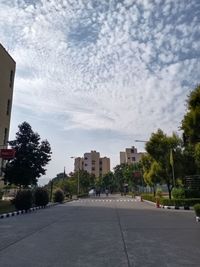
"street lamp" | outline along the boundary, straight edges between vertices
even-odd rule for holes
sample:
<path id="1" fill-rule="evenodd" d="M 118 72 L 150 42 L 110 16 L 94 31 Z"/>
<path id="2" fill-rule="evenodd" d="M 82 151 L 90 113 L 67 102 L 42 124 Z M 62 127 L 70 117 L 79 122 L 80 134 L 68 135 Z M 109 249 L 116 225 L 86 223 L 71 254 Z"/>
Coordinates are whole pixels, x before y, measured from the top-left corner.
<path id="1" fill-rule="evenodd" d="M 79 172 L 80 170 L 78 165 L 78 171 L 77 184 L 77 195 L 79 195 L 80 189 L 80 176 L 79 178 L 80 174 Z M 74 159 L 77 157 L 72 156 L 69 158 Z"/>

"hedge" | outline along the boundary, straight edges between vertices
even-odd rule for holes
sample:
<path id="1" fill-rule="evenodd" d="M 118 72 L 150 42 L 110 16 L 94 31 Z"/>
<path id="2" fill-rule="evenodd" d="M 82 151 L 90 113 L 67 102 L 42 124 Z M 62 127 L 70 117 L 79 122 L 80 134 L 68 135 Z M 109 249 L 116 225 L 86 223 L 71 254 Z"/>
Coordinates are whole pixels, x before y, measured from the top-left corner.
<path id="1" fill-rule="evenodd" d="M 152 196 L 154 195 L 148 194 L 141 194 L 141 196 L 144 200 L 153 201 L 151 202 L 156 202 L 156 197 Z"/>
<path id="2" fill-rule="evenodd" d="M 176 206 L 181 207 L 179 206 L 187 207 L 194 206 L 196 204 L 200 203 L 200 198 L 183 199 L 166 199 L 162 198 L 164 199 L 160 199 L 160 204 L 166 206 Z"/>

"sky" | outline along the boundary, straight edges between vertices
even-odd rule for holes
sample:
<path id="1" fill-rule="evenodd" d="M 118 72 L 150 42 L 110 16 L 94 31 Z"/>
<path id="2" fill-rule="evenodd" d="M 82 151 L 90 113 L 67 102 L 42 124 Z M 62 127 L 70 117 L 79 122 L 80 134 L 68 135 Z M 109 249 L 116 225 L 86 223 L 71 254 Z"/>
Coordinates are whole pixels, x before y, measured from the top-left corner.
<path id="1" fill-rule="evenodd" d="M 119 152 L 124 151 L 126 147 L 136 146 L 139 151 L 144 151 L 144 143 L 136 143 L 135 140 L 149 140 L 151 133 L 160 128 L 169 135 L 174 131 L 181 135 L 179 128 L 183 117 L 186 111 L 186 100 L 189 93 L 200 81 L 200 0 L 60 0 L 0 0 L 0 42 L 5 47 L 16 62 L 16 69 L 10 135 L 10 140 L 14 139 L 19 125 L 25 120 L 32 126 L 33 130 L 39 133 L 42 139 L 46 139 L 50 142 L 52 149 L 52 159 L 48 166 L 46 175 L 40 179 L 40 184 L 44 184 L 65 168 L 67 173 L 73 170 L 73 160 L 71 156 L 82 156 L 86 152 L 93 150 L 99 151 L 102 156 L 110 157 L 112 169 L 119 161 Z"/>

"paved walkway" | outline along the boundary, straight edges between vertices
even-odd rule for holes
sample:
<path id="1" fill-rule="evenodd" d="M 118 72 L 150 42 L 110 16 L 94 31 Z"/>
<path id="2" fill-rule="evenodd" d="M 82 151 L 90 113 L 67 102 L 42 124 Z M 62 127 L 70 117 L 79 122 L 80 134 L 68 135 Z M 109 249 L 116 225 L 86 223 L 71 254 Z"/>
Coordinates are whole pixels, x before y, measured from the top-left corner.
<path id="1" fill-rule="evenodd" d="M 118 196 L 96 198 L 84 199 L 71 202 L 17 217 L 6 218 L 0 221 L 0 266 L 5 267 L 74 267 L 128 267 L 132 266 L 137 267 L 186 267 L 199 266 L 200 244 L 200 223 L 195 222 L 194 212 L 190 211 L 182 211 L 158 209 L 144 202 L 138 202 L 131 198 Z"/>

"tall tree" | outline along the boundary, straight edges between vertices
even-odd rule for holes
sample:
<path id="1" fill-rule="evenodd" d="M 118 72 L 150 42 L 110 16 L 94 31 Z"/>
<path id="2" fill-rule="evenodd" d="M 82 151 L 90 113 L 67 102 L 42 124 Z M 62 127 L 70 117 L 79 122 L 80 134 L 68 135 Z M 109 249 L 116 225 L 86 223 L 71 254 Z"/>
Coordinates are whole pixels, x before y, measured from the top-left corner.
<path id="1" fill-rule="evenodd" d="M 4 172 L 5 173 L 4 180 L 10 184 L 14 184 L 20 186 L 26 187 L 30 185 L 36 185 L 39 177 L 47 172 L 46 171 L 45 167 L 51 158 L 51 148 L 49 142 L 46 140 L 40 141 L 40 137 L 38 133 L 34 132 L 31 127 L 27 122 L 23 122 L 22 124 L 18 126 L 19 130 L 16 134 L 16 139 L 8 143 L 16 151 L 15 158 L 9 161 L 6 166 Z"/>
<path id="2" fill-rule="evenodd" d="M 143 167 L 143 175 L 145 183 L 149 185 L 149 186 L 153 188 L 153 189 L 154 197 L 156 192 L 156 187 L 158 183 L 161 183 L 162 175 L 162 170 L 158 162 L 153 159 L 149 154 L 146 154 L 142 156 L 141 163 Z"/>
<path id="3" fill-rule="evenodd" d="M 195 144 L 199 142 L 200 142 L 200 85 L 198 85 L 189 95 L 187 101 L 187 107 L 188 109 L 182 121 L 181 128 L 184 132 L 184 139 L 185 143 Z"/>
<path id="4" fill-rule="evenodd" d="M 159 164 L 159 169 L 160 167 L 159 173 L 161 173 L 162 181 L 164 183 L 167 185 L 170 199 L 171 197 L 171 192 L 174 186 L 172 167 L 170 163 L 170 153 L 171 149 L 173 152 L 174 162 L 174 166 L 176 178 L 178 178 L 179 174 L 179 161 L 175 159 L 179 157 L 180 157 L 181 151 L 181 140 L 174 132 L 172 136 L 167 136 L 162 130 L 158 129 L 157 133 L 152 133 L 150 140 L 146 143 L 146 150 L 153 159 Z M 176 173 L 176 168 L 178 171 L 178 173 Z"/>

